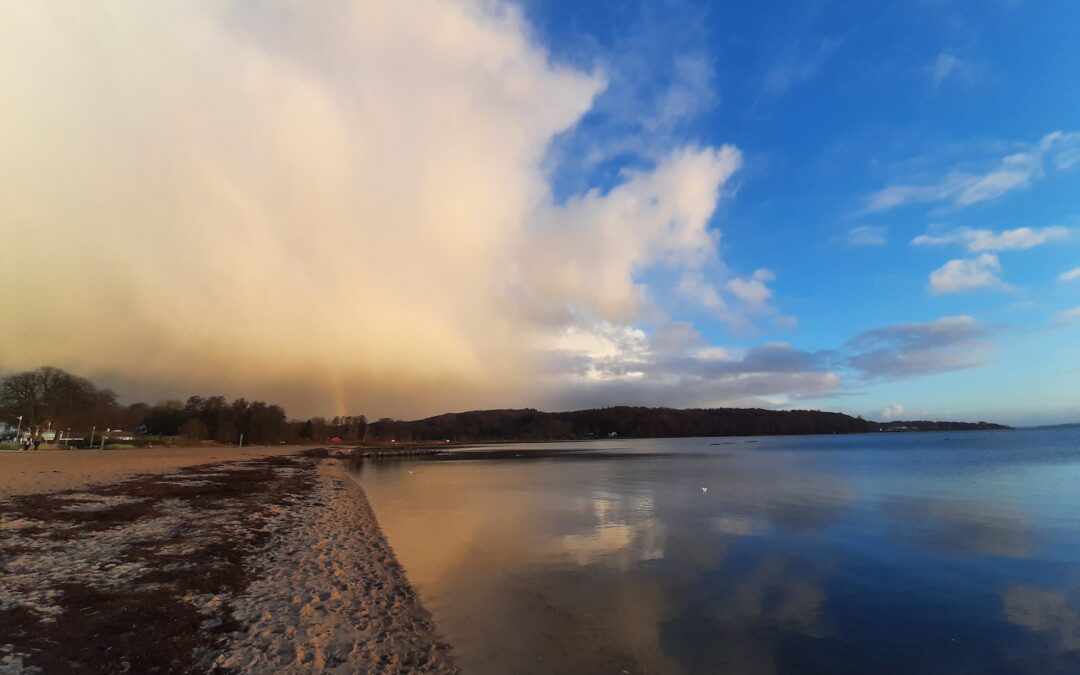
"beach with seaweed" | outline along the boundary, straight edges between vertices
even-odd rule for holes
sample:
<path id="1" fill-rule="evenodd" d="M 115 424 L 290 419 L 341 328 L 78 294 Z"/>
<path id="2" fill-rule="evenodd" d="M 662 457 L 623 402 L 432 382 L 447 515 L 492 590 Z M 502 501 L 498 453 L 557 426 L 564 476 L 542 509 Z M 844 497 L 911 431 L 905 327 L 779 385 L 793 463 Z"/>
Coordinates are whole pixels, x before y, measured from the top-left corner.
<path id="1" fill-rule="evenodd" d="M 40 453 L 13 458 L 0 478 L 0 624 L 0 673 L 69 672 L 373 672 L 457 672 L 449 651 L 405 576 L 359 486 L 349 478 L 339 459 L 322 452 L 280 448 L 202 448 L 184 450 L 99 452 L 91 464 L 80 451 Z"/>

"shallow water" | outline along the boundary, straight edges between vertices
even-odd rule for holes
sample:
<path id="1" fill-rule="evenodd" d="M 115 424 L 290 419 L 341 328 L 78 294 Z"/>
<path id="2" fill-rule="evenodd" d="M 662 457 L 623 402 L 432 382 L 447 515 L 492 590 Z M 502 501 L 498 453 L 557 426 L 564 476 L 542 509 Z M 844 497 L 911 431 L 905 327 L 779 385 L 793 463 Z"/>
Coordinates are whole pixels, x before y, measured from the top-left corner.
<path id="1" fill-rule="evenodd" d="M 1080 429 L 1022 431 L 759 438 L 629 440 L 508 446 L 507 458 L 446 461 L 363 460 L 354 467 L 392 546 L 465 673 L 1080 673 Z M 571 447 L 587 451 L 551 457 L 547 450 Z"/>

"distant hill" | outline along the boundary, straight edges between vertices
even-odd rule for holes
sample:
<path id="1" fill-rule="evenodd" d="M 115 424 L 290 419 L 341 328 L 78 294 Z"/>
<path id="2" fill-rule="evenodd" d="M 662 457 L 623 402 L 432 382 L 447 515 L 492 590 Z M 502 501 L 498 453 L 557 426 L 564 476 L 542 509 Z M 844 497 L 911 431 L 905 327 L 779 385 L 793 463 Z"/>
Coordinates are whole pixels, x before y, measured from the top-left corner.
<path id="1" fill-rule="evenodd" d="M 874 422 L 840 413 L 805 410 L 782 411 L 750 408 L 677 409 L 622 406 L 565 412 L 544 412 L 533 409 L 505 409 L 449 413 L 414 421 L 381 420 L 369 425 L 367 438 L 383 440 L 451 440 L 459 442 L 549 440 L 618 437 L 699 437 L 722 436 L 795 435 L 845 433 L 1006 429 L 1010 427 L 988 423 L 913 421 Z"/>
<path id="2" fill-rule="evenodd" d="M 874 423 L 879 426 L 881 431 L 954 431 L 977 430 L 1003 430 L 1013 428 L 1003 425 L 980 421 L 975 423 L 932 421 L 895 421 L 884 423 Z"/>

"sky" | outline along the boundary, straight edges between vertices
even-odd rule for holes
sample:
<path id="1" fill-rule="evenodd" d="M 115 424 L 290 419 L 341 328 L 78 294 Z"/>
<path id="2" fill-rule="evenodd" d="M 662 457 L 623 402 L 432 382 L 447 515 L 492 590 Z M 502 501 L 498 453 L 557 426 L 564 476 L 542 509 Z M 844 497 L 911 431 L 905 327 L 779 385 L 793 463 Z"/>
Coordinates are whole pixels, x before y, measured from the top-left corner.
<path id="1" fill-rule="evenodd" d="M 126 402 L 219 393 L 282 402 L 292 416 L 355 414 L 408 418 L 475 408 L 524 407 L 557 410 L 609 405 L 736 406 L 837 410 L 874 419 L 949 419 L 1026 424 L 1080 421 L 1080 42 L 1080 4 L 1015 1 L 803 2 L 369 0 L 337 3 L 108 1 L 89 3 L 0 1 L 0 236 L 6 264 L 0 265 L 0 372 L 52 364 L 115 388 Z"/>

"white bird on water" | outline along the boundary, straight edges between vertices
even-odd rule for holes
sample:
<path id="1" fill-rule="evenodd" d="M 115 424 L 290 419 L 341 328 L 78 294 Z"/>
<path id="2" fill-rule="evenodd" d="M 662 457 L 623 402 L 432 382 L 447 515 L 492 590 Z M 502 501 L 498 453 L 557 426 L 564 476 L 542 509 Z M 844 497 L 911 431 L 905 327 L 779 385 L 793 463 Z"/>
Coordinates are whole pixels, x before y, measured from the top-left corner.
<path id="1" fill-rule="evenodd" d="M 708 488 L 706 487 L 701 487 L 701 490 L 703 494 L 707 493 Z"/>

